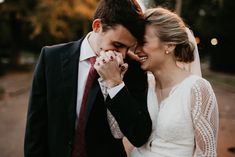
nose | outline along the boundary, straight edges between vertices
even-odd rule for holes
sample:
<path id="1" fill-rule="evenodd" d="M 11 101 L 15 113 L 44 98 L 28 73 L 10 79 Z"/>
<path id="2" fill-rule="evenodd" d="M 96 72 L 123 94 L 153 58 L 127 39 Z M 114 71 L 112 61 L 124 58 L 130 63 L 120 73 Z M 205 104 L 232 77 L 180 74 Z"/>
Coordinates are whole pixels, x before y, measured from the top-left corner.
<path id="1" fill-rule="evenodd" d="M 128 50 L 128 48 L 123 48 L 121 49 L 117 49 L 116 51 L 122 54 L 123 58 L 125 58 L 127 54 Z"/>
<path id="2" fill-rule="evenodd" d="M 134 53 L 137 55 L 141 54 L 143 51 L 142 47 L 140 46 L 139 46 L 135 49 Z"/>

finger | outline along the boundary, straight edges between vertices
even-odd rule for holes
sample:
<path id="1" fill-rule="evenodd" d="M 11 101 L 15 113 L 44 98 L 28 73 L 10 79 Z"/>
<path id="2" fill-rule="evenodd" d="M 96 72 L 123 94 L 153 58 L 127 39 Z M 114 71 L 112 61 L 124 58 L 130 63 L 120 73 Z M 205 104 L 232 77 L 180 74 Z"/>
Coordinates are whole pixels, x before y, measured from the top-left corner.
<path id="1" fill-rule="evenodd" d="M 102 68 L 103 63 L 97 62 L 94 64 L 94 68 L 95 68 L 97 72 L 101 70 Z"/>
<path id="2" fill-rule="evenodd" d="M 99 58 L 98 56 L 96 60 L 99 62 L 103 60 L 104 59 L 106 59 L 107 55 L 106 57 L 106 52 L 102 51 L 100 54 Z"/>
<path id="3" fill-rule="evenodd" d="M 102 53 L 102 57 L 101 55 L 103 62 L 109 62 L 111 57 L 112 60 L 114 58 L 112 57 L 111 56 L 111 55 L 113 52 L 109 50 L 109 51 L 104 52 L 106 53 Z"/>
<path id="4" fill-rule="evenodd" d="M 95 65 L 100 67 L 102 65 L 105 63 L 104 59 L 101 57 L 97 57 L 96 60 Z"/>
<path id="5" fill-rule="evenodd" d="M 117 56 L 116 57 L 117 60 L 119 65 L 122 65 L 124 63 L 123 58 L 121 53 L 116 53 Z"/>
<path id="6" fill-rule="evenodd" d="M 109 62 L 109 58 L 105 57 L 101 60 L 104 65 L 106 63 Z"/>
<path id="7" fill-rule="evenodd" d="M 95 70 L 96 69 L 99 68 L 100 64 L 100 63 L 96 61 L 94 65 Z"/>
<path id="8" fill-rule="evenodd" d="M 122 64 L 120 68 L 122 72 L 127 70 L 128 69 L 128 65 L 129 64 L 126 63 Z"/>
<path id="9" fill-rule="evenodd" d="M 113 52 L 116 57 L 119 52 L 114 50 Z"/>
<path id="10" fill-rule="evenodd" d="M 105 56 L 105 54 L 106 52 L 102 50 L 100 53 L 100 57 L 103 56 L 101 57 Z"/>
<path id="11" fill-rule="evenodd" d="M 96 63 L 98 63 L 102 60 L 100 56 L 96 58 Z"/>
<path id="12" fill-rule="evenodd" d="M 129 64 L 125 63 L 121 66 L 121 73 L 122 79 L 124 76 L 124 75 L 128 69 L 128 65 Z"/>
<path id="13" fill-rule="evenodd" d="M 107 58 L 111 61 L 113 61 L 116 57 L 113 51 L 110 51 L 106 52 L 106 54 Z"/>
<path id="14" fill-rule="evenodd" d="M 130 58 L 136 61 L 140 61 L 140 58 L 138 57 L 139 56 L 130 51 L 128 51 L 127 54 Z"/>
<path id="15" fill-rule="evenodd" d="M 98 63 L 95 63 L 94 65 L 94 69 L 98 70 L 99 68 L 99 67 Z"/>

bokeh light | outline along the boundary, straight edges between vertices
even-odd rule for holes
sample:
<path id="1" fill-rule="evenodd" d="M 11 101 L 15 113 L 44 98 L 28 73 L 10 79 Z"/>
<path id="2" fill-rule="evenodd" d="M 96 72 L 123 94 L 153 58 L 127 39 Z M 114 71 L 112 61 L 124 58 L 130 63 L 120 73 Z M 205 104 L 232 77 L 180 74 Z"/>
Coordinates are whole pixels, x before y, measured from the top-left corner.
<path id="1" fill-rule="evenodd" d="M 217 38 L 212 38 L 211 40 L 211 44 L 215 46 L 216 44 L 217 46 L 218 42 Z"/>

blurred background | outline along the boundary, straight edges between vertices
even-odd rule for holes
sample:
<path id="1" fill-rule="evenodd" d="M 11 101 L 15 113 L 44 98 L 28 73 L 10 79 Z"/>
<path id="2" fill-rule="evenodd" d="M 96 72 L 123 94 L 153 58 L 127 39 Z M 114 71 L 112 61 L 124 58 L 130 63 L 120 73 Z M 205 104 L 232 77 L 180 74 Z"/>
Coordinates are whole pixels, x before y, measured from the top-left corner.
<path id="1" fill-rule="evenodd" d="M 50 45 L 77 40 L 90 31 L 93 14 L 99 0 L 0 0 L 0 157 L 23 157 L 23 143 L 28 96 L 31 84 L 33 70 L 42 47 L 46 45 Z M 220 116 L 220 126 L 218 146 L 218 157 L 235 157 L 235 60 L 234 62 L 235 54 L 232 41 L 235 42 L 235 21 L 234 19 L 235 1 L 231 0 L 138 0 L 143 9 L 149 8 L 160 5 L 168 8 L 178 13 L 193 31 L 198 45 L 203 77 L 210 81 L 216 94 L 218 100 Z"/>

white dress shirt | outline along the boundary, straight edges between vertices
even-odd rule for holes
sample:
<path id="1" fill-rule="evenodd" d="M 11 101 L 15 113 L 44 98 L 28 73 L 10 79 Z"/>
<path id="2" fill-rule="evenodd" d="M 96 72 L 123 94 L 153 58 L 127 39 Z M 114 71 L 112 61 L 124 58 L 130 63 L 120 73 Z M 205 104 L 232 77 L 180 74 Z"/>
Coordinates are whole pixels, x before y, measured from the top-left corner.
<path id="1" fill-rule="evenodd" d="M 85 85 L 86 85 L 86 81 L 88 76 L 89 70 L 91 66 L 89 61 L 88 59 L 97 55 L 95 53 L 92 49 L 88 41 L 89 34 L 88 34 L 83 41 L 81 45 L 80 56 L 78 66 L 78 75 L 77 98 L 77 105 L 76 110 L 77 114 L 77 118 L 79 117 L 80 109 L 83 97 Z"/>
<path id="2" fill-rule="evenodd" d="M 81 46 L 80 55 L 78 66 L 78 75 L 77 98 L 77 104 L 76 108 L 77 118 L 79 117 L 80 110 L 83 97 L 85 85 L 86 85 L 86 81 L 88 76 L 89 70 L 91 66 L 89 61 L 88 59 L 97 55 L 91 47 L 89 41 L 88 43 L 88 38 L 90 34 L 88 34 L 82 42 Z M 111 99 L 125 86 L 124 82 L 122 82 L 122 83 L 114 87 L 107 90 L 108 93 Z"/>

